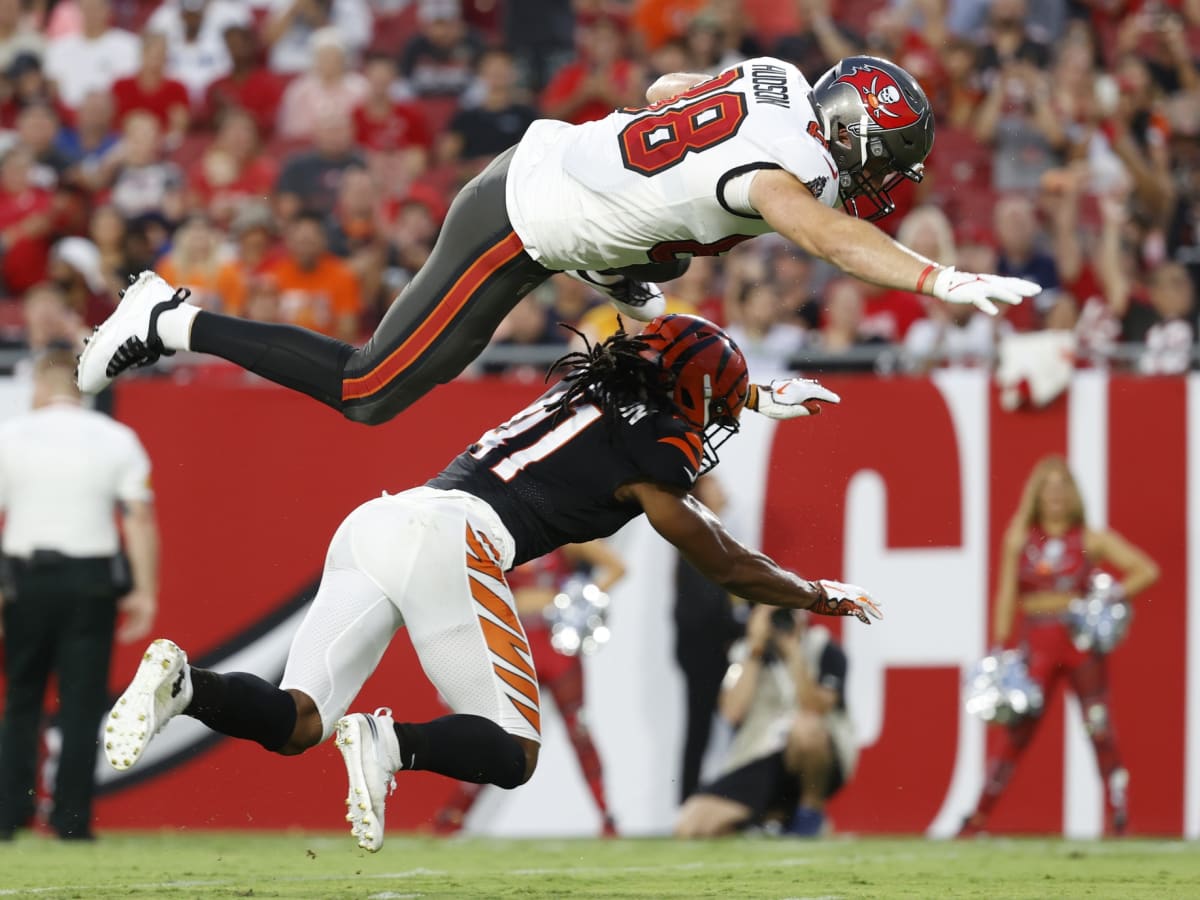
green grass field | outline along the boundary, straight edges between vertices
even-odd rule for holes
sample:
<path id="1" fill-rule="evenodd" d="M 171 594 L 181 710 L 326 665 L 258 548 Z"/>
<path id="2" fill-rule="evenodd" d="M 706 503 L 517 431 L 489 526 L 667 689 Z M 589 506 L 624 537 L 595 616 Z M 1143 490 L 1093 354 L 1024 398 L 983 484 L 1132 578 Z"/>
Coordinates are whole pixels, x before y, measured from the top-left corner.
<path id="1" fill-rule="evenodd" d="M 109 836 L 92 845 L 67 845 L 31 835 L 0 846 L 0 897 L 79 898 L 304 898 L 374 900 L 445 897 L 596 898 L 982 898 L 1200 898 L 1200 846 L 1179 842 L 1133 840 L 1097 843 L 993 839 L 965 842 L 836 838 L 821 843 L 762 838 L 681 844 L 670 840 L 522 840 L 390 838 L 379 855 L 366 854 L 341 835 L 167 833 Z"/>

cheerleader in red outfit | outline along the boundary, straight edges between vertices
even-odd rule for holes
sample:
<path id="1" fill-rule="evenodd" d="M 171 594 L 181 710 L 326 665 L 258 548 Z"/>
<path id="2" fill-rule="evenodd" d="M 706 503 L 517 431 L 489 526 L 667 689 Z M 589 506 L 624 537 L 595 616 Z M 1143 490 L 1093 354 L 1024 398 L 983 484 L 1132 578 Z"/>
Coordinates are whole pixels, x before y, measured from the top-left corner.
<path id="1" fill-rule="evenodd" d="M 994 618 L 994 639 L 999 644 L 1009 643 L 1018 608 L 1021 613 L 1017 642 L 1025 650 L 1031 677 L 1040 685 L 1047 701 L 1060 678 L 1066 678 L 1080 705 L 1106 790 L 1106 833 L 1122 834 L 1126 823 L 1128 774 L 1122 765 L 1109 715 L 1106 656 L 1076 649 L 1063 619 L 1071 599 L 1086 594 L 1093 569 L 1098 566 L 1115 569 L 1123 576 L 1118 585 L 1126 598 L 1131 598 L 1158 580 L 1158 567 L 1148 555 L 1111 530 L 1090 529 L 1086 525 L 1080 492 L 1064 459 L 1050 455 L 1035 465 L 1005 539 L 999 571 Z M 1040 722 L 1040 717 L 1029 717 L 1007 728 L 1002 752 L 990 762 L 988 778 L 975 812 L 965 820 L 962 834 L 981 832 Z"/>
<path id="2" fill-rule="evenodd" d="M 543 609 L 551 603 L 564 581 L 581 567 L 590 569 L 594 583 L 605 593 L 625 575 L 624 563 L 603 540 L 596 540 L 583 544 L 568 545 L 516 568 L 506 575 L 522 620 L 541 690 L 550 694 L 564 721 L 583 774 L 602 817 L 604 836 L 616 836 L 616 827 L 608 809 L 604 788 L 600 758 L 583 719 L 584 675 L 581 657 L 561 654 L 551 646 L 550 632 L 542 615 Z M 439 811 L 434 824 L 435 831 L 444 834 L 457 832 L 484 785 L 462 782 L 448 803 Z"/>

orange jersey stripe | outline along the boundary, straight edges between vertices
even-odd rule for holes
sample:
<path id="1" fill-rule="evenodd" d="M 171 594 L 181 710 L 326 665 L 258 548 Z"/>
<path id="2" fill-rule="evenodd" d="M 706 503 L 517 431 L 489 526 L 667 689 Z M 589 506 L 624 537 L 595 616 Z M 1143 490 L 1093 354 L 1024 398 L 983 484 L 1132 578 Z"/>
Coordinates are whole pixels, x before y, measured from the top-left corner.
<path id="1" fill-rule="evenodd" d="M 540 724 L 540 715 L 538 709 L 529 707 L 509 696 L 508 698 L 510 702 L 521 714 L 529 723 L 540 736 Z"/>
<path id="2" fill-rule="evenodd" d="M 687 440 L 674 436 L 668 436 L 670 437 L 660 438 L 659 442 L 671 445 L 676 447 L 682 451 L 693 467 L 698 469 L 700 464 L 700 454 L 698 446 L 698 439 L 695 446 L 691 440 Z"/>
<path id="3" fill-rule="evenodd" d="M 476 579 L 468 577 L 471 593 L 477 603 L 492 614 L 497 619 L 512 630 L 515 635 L 523 637 L 524 631 L 513 609 L 497 594 Z"/>
<path id="4" fill-rule="evenodd" d="M 446 328 L 488 277 L 523 251 L 523 245 L 515 232 L 511 232 L 482 255 L 464 272 L 438 304 L 434 311 L 401 345 L 367 373 L 343 381 L 343 401 L 366 397 L 380 390 L 411 365 Z"/>
<path id="5" fill-rule="evenodd" d="M 487 538 L 476 534 L 468 524 L 466 531 L 466 538 L 468 546 L 467 564 L 469 569 L 477 571 L 494 578 L 499 581 L 504 581 L 503 573 L 497 563 L 498 555 Z M 490 553 L 485 550 L 484 545 L 481 541 L 487 542 L 487 549 Z"/>
<path id="6" fill-rule="evenodd" d="M 494 664 L 494 671 L 508 684 L 529 699 L 532 703 L 536 704 L 540 701 L 536 685 L 522 676 L 517 675 Z"/>
<path id="7" fill-rule="evenodd" d="M 518 637 L 484 617 L 478 616 L 485 638 L 485 640 L 491 652 L 508 663 L 531 680 L 536 682 L 536 675 L 529 660 L 533 658 L 523 637 Z"/>

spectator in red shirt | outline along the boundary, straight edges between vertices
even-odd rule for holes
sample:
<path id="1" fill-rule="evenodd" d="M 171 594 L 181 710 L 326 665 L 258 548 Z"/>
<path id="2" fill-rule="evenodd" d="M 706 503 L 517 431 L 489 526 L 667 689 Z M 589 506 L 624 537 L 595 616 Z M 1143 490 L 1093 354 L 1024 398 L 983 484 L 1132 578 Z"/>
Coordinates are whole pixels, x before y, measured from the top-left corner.
<path id="1" fill-rule="evenodd" d="M 0 280 L 7 294 L 19 294 L 46 278 L 47 260 L 50 248 L 50 231 L 53 227 L 52 194 L 43 187 L 38 187 L 32 178 L 34 167 L 34 153 L 24 145 L 16 144 L 0 157 Z"/>
<path id="2" fill-rule="evenodd" d="M 541 104 L 546 116 L 578 124 L 603 118 L 616 108 L 629 105 L 639 105 L 640 74 L 632 61 L 625 56 L 624 37 L 617 22 L 609 17 L 599 17 L 580 31 L 578 60 L 559 70 L 543 93 Z"/>
<path id="3" fill-rule="evenodd" d="M 188 128 L 190 117 L 188 91 L 182 83 L 166 77 L 167 51 L 167 40 L 164 35 L 147 31 L 142 37 L 141 66 L 135 75 L 117 80 L 112 87 L 118 125 L 123 123 L 128 114 L 136 110 L 145 110 L 157 119 L 169 143 L 173 146 L 178 145 Z"/>
<path id="4" fill-rule="evenodd" d="M 30 149 L 19 144 L 9 149 L 0 159 L 0 280 L 6 293 L 16 294 L 24 291 L 46 278 L 52 219 L 52 196 L 49 191 L 35 185 L 30 178 L 35 161 Z"/>
<path id="5" fill-rule="evenodd" d="M 205 113 L 207 122 L 215 122 L 224 110 L 232 107 L 246 110 L 253 116 L 261 136 L 268 138 L 273 134 L 280 103 L 287 82 L 285 78 L 271 71 L 260 63 L 260 49 L 254 32 L 249 27 L 228 28 L 223 35 L 232 65 L 232 72 L 210 84 L 205 95 Z"/>
<path id="6" fill-rule="evenodd" d="M 367 83 L 367 94 L 353 114 L 357 145 L 370 152 L 400 152 L 410 159 L 409 167 L 415 175 L 424 169 L 431 140 L 424 114 L 415 103 L 398 101 L 392 97 L 398 74 L 396 62 L 387 54 L 373 54 L 366 59 L 363 72 Z"/>
<path id="7" fill-rule="evenodd" d="M 256 121 L 248 111 L 230 107 L 222 114 L 218 131 L 213 142 L 187 174 L 191 208 L 203 208 L 218 227 L 226 227 L 241 205 L 251 199 L 267 197 L 272 191 L 278 172 L 278 164 L 269 156 L 261 155 Z"/>

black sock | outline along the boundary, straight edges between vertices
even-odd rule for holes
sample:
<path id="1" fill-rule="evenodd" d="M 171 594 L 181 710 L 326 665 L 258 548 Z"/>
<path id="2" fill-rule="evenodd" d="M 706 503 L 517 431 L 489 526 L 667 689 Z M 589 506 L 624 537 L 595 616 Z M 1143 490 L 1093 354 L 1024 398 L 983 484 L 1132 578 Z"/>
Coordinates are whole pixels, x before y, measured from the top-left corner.
<path id="1" fill-rule="evenodd" d="M 214 731 L 233 737 L 256 741 L 268 750 L 277 751 L 288 742 L 296 725 L 297 709 L 292 695 L 249 673 L 218 673 L 192 667 L 193 698 L 184 713 L 197 719 Z"/>
<path id="2" fill-rule="evenodd" d="M 342 374 L 346 361 L 355 351 L 351 345 L 312 331 L 288 325 L 257 322 L 201 311 L 196 317 L 191 327 L 190 347 L 193 351 L 219 356 L 278 384 L 304 393 L 338 410 L 342 403 Z"/>
<path id="3" fill-rule="evenodd" d="M 417 724 L 395 723 L 395 730 L 400 744 L 402 764 L 405 769 L 430 771 L 462 781 L 484 784 L 489 783 L 509 790 L 524 783 L 526 762 L 524 749 L 518 740 L 489 719 L 471 715 L 450 715 L 430 722 Z"/>

